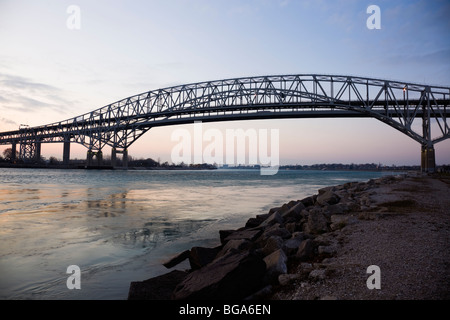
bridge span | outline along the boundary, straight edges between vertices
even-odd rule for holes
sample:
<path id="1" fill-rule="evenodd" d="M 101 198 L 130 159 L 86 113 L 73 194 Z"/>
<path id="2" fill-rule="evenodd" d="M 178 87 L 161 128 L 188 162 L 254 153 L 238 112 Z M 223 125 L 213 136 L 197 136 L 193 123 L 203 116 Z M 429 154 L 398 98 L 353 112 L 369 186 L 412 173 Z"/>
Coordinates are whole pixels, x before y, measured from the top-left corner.
<path id="1" fill-rule="evenodd" d="M 283 75 L 248 77 L 194 83 L 153 90 L 125 98 L 90 112 L 62 121 L 35 127 L 22 127 L 18 130 L 0 133 L 0 145 L 12 145 L 13 162 L 19 145 L 19 159 L 26 162 L 40 159 L 41 143 L 64 143 L 63 162 L 69 164 L 71 143 L 81 144 L 87 148 L 87 166 L 102 162 L 102 150 L 106 145 L 112 148 L 111 158 L 114 166 L 118 152 L 122 154 L 126 166 L 128 149 L 135 141 L 153 127 L 193 123 L 197 121 L 207 122 L 241 120 L 294 118 L 332 118 L 369 117 L 377 119 L 405 134 L 419 143 L 421 147 L 421 166 L 423 171 L 430 172 L 435 171 L 435 144 L 450 137 L 448 118 L 450 114 L 449 102 L 450 98 L 450 87 L 435 86 L 379 79 L 340 75 L 300 74 L 296 75 Z"/>

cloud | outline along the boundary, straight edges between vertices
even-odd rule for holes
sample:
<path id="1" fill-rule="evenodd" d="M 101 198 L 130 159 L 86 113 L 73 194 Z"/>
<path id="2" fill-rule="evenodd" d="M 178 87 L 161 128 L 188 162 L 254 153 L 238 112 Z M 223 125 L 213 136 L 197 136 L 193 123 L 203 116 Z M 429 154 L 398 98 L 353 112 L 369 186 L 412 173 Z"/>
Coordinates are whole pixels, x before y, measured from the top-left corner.
<path id="1" fill-rule="evenodd" d="M 4 124 L 9 125 L 18 126 L 18 124 L 16 122 L 6 118 L 0 118 L 0 122 Z"/>
<path id="2" fill-rule="evenodd" d="M 64 113 L 68 107 L 73 106 L 73 102 L 64 98 L 65 93 L 61 89 L 51 85 L 34 81 L 28 78 L 2 73 L 0 73 L 0 110 L 12 110 L 22 112 L 43 112 L 47 111 L 52 112 Z"/>
<path id="3" fill-rule="evenodd" d="M 27 90 L 34 91 L 38 90 L 43 91 L 56 91 L 60 90 L 55 87 L 45 84 L 32 81 L 29 79 L 22 77 L 5 74 L 0 74 L 0 84 L 5 87 L 17 89 L 22 90 Z"/>

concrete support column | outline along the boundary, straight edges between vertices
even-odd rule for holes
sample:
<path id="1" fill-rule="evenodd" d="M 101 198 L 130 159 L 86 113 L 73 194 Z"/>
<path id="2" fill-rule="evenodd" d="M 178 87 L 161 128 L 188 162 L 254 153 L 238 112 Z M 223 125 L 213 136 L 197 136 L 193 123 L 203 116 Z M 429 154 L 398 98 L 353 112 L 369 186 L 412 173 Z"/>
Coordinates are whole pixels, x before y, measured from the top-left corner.
<path id="1" fill-rule="evenodd" d="M 116 166 L 117 160 L 117 151 L 115 147 L 113 147 L 111 151 L 111 166 L 114 167 Z"/>
<path id="2" fill-rule="evenodd" d="M 434 146 L 432 146 L 422 145 L 421 150 L 421 171 L 430 173 L 435 172 L 436 168 L 435 159 L 435 151 Z"/>
<path id="3" fill-rule="evenodd" d="M 98 166 L 102 166 L 103 164 L 103 154 L 101 150 L 99 150 L 98 152 L 97 150 L 96 157 L 97 162 L 96 160 L 96 162 Z"/>
<path id="4" fill-rule="evenodd" d="M 86 164 L 87 162 L 87 166 L 102 166 L 103 164 L 103 154 L 101 150 L 96 151 L 88 150 L 87 155 L 87 159 Z M 94 159 L 95 156 L 95 161 Z"/>
<path id="5" fill-rule="evenodd" d="M 124 149 L 123 152 L 123 158 L 122 163 L 123 161 L 123 166 L 124 168 L 128 168 L 128 153 L 127 149 Z"/>
<path id="6" fill-rule="evenodd" d="M 88 166 L 92 166 L 93 162 L 93 158 L 94 154 L 92 151 L 92 150 L 89 149 L 87 152 L 87 156 L 86 165 Z"/>
<path id="7" fill-rule="evenodd" d="M 65 166 L 69 165 L 70 157 L 70 141 L 64 141 L 63 156 L 63 163 Z"/>
<path id="8" fill-rule="evenodd" d="M 11 163 L 15 163 L 16 159 L 17 148 L 16 143 L 12 143 L 12 150 L 11 159 Z"/>
<path id="9" fill-rule="evenodd" d="M 36 162 L 40 162 L 41 156 L 41 143 L 42 142 L 38 141 L 36 142 L 35 143 L 35 148 L 34 152 L 35 150 L 34 158 Z"/>
<path id="10" fill-rule="evenodd" d="M 127 168 L 128 166 L 128 153 L 127 149 L 125 149 L 122 151 L 117 150 L 117 148 L 113 147 L 111 153 L 111 163 L 112 167 L 116 167 L 117 165 L 117 154 L 121 154 L 120 153 L 123 155 L 122 160 L 122 167 Z"/>

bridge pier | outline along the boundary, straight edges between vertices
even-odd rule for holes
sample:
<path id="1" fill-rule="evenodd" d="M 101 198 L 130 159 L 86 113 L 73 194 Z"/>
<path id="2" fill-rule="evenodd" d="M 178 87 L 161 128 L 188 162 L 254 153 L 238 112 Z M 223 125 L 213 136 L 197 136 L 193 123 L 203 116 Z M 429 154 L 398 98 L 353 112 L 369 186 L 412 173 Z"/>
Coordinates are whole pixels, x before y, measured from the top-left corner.
<path id="1" fill-rule="evenodd" d="M 91 166 L 93 163 L 93 159 L 94 155 L 92 151 L 90 150 L 88 150 L 87 153 L 87 157 L 86 164 L 87 166 Z"/>
<path id="2" fill-rule="evenodd" d="M 12 144 L 12 149 L 11 160 L 10 158 L 11 163 L 15 163 L 16 159 L 17 146 L 15 142 L 13 143 Z"/>
<path id="3" fill-rule="evenodd" d="M 116 166 L 117 160 L 117 151 L 115 147 L 113 147 L 111 151 L 111 166 L 114 167 Z"/>
<path id="4" fill-rule="evenodd" d="M 35 144 L 35 150 L 34 159 L 36 162 L 40 162 L 41 156 L 41 142 L 39 141 L 38 140 Z"/>
<path id="5" fill-rule="evenodd" d="M 68 166 L 70 161 L 70 141 L 64 141 L 63 154 L 63 165 Z"/>
<path id="6" fill-rule="evenodd" d="M 103 164 L 103 157 L 101 149 L 95 152 L 96 151 L 88 150 L 87 153 L 87 165 L 88 167 L 95 166 L 102 166 Z M 94 158 L 95 156 L 95 160 L 94 162 Z"/>
<path id="7" fill-rule="evenodd" d="M 431 173 L 435 172 L 436 167 L 435 162 L 435 151 L 434 146 L 432 146 L 422 145 L 421 150 L 421 171 Z"/>
<path id="8" fill-rule="evenodd" d="M 127 168 L 128 166 L 128 152 L 126 148 L 125 149 L 121 151 L 117 150 L 117 148 L 113 147 L 111 151 L 111 163 L 112 167 L 116 167 L 117 165 L 117 154 L 120 153 L 118 154 L 122 153 L 123 157 L 122 158 L 122 167 Z"/>
<path id="9" fill-rule="evenodd" d="M 41 156 L 41 141 L 37 140 L 39 141 L 33 142 L 26 141 L 24 142 L 20 142 L 20 147 L 19 158 L 25 162 L 40 162 Z"/>

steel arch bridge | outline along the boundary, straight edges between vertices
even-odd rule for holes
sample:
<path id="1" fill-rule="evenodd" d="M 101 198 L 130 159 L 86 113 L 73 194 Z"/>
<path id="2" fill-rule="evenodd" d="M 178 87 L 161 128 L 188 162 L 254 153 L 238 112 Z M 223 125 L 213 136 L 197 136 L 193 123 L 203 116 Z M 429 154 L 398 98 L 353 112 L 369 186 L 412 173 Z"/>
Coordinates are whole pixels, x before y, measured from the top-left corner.
<path id="1" fill-rule="evenodd" d="M 19 143 L 19 157 L 25 161 L 40 158 L 40 143 L 64 143 L 64 163 L 68 164 L 70 152 L 70 143 L 79 143 L 88 148 L 87 157 L 88 164 L 92 164 L 94 155 L 101 161 L 102 149 L 106 146 L 112 147 L 112 159 L 115 163 L 116 153 L 123 153 L 125 161 L 128 147 L 152 127 L 191 123 L 198 121 L 206 122 L 259 119 L 369 117 L 377 119 L 398 130 L 421 144 L 422 159 L 421 166 L 424 171 L 435 171 L 434 144 L 450 137 L 448 118 L 450 114 L 449 105 L 450 87 L 434 86 L 379 79 L 340 75 L 299 74 L 297 75 L 283 75 L 248 77 L 193 83 L 154 90 L 128 97 L 95 110 L 70 119 L 36 127 L 20 127 L 19 130 L 0 133 L 0 145 L 11 144 L 14 154 Z"/>

